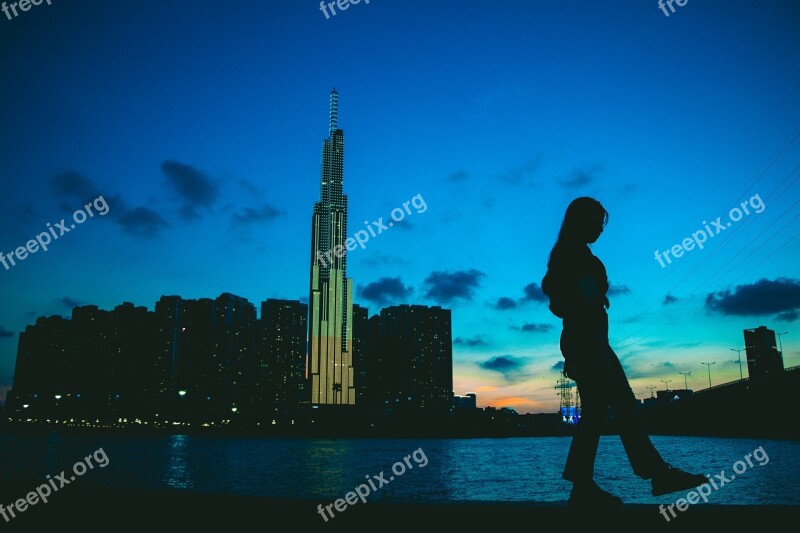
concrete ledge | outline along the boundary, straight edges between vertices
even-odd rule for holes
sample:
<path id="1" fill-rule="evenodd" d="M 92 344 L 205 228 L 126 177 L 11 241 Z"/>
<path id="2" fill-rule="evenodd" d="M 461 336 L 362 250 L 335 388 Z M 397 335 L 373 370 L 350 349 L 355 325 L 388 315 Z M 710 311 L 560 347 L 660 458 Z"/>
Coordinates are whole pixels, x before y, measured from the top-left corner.
<path id="1" fill-rule="evenodd" d="M 116 525 L 165 528 L 195 528 L 199 531 L 220 531 L 237 530 L 254 525 L 263 526 L 263 531 L 285 531 L 287 526 L 324 531 L 355 531 L 408 529 L 414 531 L 438 527 L 451 531 L 463 528 L 490 528 L 494 531 L 515 530 L 521 525 L 535 529 L 548 526 L 568 527 L 577 523 L 596 526 L 603 524 L 621 528 L 643 527 L 668 530 L 730 527 L 739 530 L 744 527 L 767 527 L 784 522 L 797 522 L 800 518 L 800 506 L 693 506 L 667 523 L 655 505 L 627 505 L 620 511 L 610 513 L 602 509 L 575 511 L 566 507 L 566 503 L 509 502 L 401 503 L 381 502 L 379 498 L 354 505 L 325 522 L 316 509 L 319 504 L 326 505 L 332 501 L 297 500 L 159 490 L 116 489 L 74 484 L 53 494 L 47 504 L 37 503 L 6 523 L 0 516 L 0 524 L 8 531 L 31 530 L 46 527 L 77 527 L 84 531 L 108 531 Z M 4 483 L 0 489 L 0 503 L 6 506 L 27 494 L 35 484 L 9 486 Z"/>

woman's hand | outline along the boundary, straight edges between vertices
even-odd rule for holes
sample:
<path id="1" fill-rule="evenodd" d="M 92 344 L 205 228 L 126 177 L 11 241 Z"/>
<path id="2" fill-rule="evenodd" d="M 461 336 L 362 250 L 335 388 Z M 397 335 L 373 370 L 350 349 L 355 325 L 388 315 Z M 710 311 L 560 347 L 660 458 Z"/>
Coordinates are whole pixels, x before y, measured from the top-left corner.
<path id="1" fill-rule="evenodd" d="M 609 308 L 610 304 L 607 295 L 601 293 L 597 287 L 595 279 L 589 275 L 578 280 L 578 285 L 582 294 L 588 302 L 597 302 L 605 308 Z"/>

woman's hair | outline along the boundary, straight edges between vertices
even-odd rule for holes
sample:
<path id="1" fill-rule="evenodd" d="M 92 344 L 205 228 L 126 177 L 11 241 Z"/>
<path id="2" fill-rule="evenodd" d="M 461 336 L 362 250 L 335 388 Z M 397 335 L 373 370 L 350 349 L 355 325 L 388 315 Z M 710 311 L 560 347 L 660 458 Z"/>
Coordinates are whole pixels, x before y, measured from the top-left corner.
<path id="1" fill-rule="evenodd" d="M 604 227 L 608 222 L 609 214 L 598 200 L 588 197 L 579 197 L 571 202 L 566 211 L 558 236 L 554 249 L 561 244 L 586 244 L 586 240 L 582 240 L 586 234 L 587 230 L 601 221 Z"/>
<path id="2" fill-rule="evenodd" d="M 558 256 L 574 259 L 573 254 L 588 244 L 588 236 L 593 228 L 600 222 L 604 226 L 608 223 L 609 214 L 599 201 L 589 197 L 579 197 L 571 202 L 567 208 L 556 242 L 551 251 L 548 264 L 548 272 L 541 284 L 544 294 L 550 295 L 552 287 L 556 281 L 553 276 L 560 277 L 563 273 L 553 272 L 551 268 L 558 260 Z M 567 261 L 567 266 L 562 263 L 562 267 L 571 267 L 571 261 Z"/>

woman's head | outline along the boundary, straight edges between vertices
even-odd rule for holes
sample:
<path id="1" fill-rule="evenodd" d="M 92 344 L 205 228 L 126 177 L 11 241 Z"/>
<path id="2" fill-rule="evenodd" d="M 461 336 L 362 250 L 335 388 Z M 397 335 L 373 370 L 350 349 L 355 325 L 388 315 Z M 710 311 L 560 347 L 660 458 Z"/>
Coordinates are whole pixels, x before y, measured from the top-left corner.
<path id="1" fill-rule="evenodd" d="M 599 237 L 608 221 L 608 213 L 599 201 L 589 197 L 579 197 L 571 202 L 567 208 L 557 241 L 563 244 L 585 244 L 594 243 Z"/>

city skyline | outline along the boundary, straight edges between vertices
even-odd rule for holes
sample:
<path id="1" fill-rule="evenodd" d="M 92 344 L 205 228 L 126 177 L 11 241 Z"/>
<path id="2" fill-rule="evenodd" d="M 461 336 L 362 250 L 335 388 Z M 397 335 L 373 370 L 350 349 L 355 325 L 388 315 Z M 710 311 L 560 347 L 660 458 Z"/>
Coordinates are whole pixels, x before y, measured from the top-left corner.
<path id="1" fill-rule="evenodd" d="M 160 297 L 153 312 L 125 301 L 108 312 L 90 304 L 73 309 L 70 319 L 58 316 L 40 317 L 21 334 L 13 389 L 9 393 L 8 414 L 36 423 L 43 420 L 82 425 L 186 424 L 210 427 L 229 424 L 233 416 L 242 427 L 303 425 L 306 430 L 315 410 L 324 405 L 311 389 L 313 378 L 308 373 L 308 305 L 295 300 L 269 299 L 262 302 L 260 318 L 254 304 L 236 295 L 224 293 L 215 298 L 184 299 L 174 295 Z M 452 330 L 450 310 L 435 307 L 401 305 L 388 307 L 368 320 L 365 308 L 357 307 L 358 325 L 353 328 L 360 365 L 358 381 L 360 416 L 373 416 L 380 412 L 394 412 L 400 417 L 411 414 L 424 421 L 428 416 L 446 420 L 454 406 L 452 386 Z"/>
<path id="2" fill-rule="evenodd" d="M 308 374 L 308 305 L 296 300 L 268 299 L 261 303 L 261 315 L 257 317 L 257 307 L 245 298 L 225 292 L 216 298 L 183 299 L 179 296 L 163 296 L 154 304 L 155 312 L 125 301 L 107 312 L 92 304 L 73 308 L 71 318 L 41 316 L 21 334 L 14 383 L 14 411 L 19 414 L 31 407 L 28 416 L 40 416 L 62 403 L 78 416 L 92 418 L 121 414 L 139 423 L 156 411 L 178 418 L 186 416 L 185 407 L 192 404 L 194 420 L 210 420 L 230 410 L 250 420 L 294 420 L 306 407 L 323 405 L 310 392 L 312 378 Z M 441 416 L 465 406 L 464 401 L 476 407 L 476 393 L 459 394 L 453 388 L 451 310 L 437 307 L 402 304 L 383 308 L 370 318 L 365 308 L 354 304 L 353 358 L 358 361 L 358 404 L 370 410 L 383 407 L 395 411 Z M 747 357 L 747 379 L 758 386 L 785 373 L 775 331 L 762 326 L 743 331 Z M 692 393 L 692 388 L 669 388 L 670 380 L 661 380 L 665 388 L 649 387 L 650 396 L 669 401 L 671 393 Z M 572 382 L 562 374 L 557 383 L 561 407 L 572 404 Z M 739 380 L 714 384 L 713 388 L 738 384 Z M 711 363 L 701 363 L 708 368 L 708 391 L 711 387 Z M 114 397 L 118 407 L 101 405 Z M 691 372 L 678 372 L 687 380 Z"/>
<path id="3" fill-rule="evenodd" d="M 555 412 L 559 403 L 554 386 L 562 360 L 558 344 L 561 323 L 549 313 L 539 287 L 566 206 L 575 196 L 596 196 L 610 212 L 609 224 L 592 251 L 605 262 L 611 282 L 610 336 L 637 393 L 670 378 L 697 390 L 708 385 L 708 362 L 714 384 L 739 379 L 742 331 L 764 325 L 782 335 L 785 367 L 800 365 L 798 195 L 800 72 L 796 66 L 798 4 L 690 3 L 667 17 L 653 4 L 625 0 L 603 5 L 603 16 L 579 3 L 507 2 L 491 7 L 454 2 L 376 2 L 326 18 L 314 4 L 246 1 L 230 11 L 200 0 L 192 8 L 149 2 L 109 7 L 93 2 L 57 3 L 2 22 L 0 67 L 3 71 L 0 142 L 0 251 L 7 255 L 66 218 L 67 235 L 0 274 L 0 401 L 11 384 L 19 333 L 38 316 L 63 315 L 90 301 L 107 310 L 123 300 L 149 306 L 163 294 L 179 294 L 188 299 L 229 292 L 259 302 L 272 297 L 309 302 L 310 204 L 319 199 L 320 143 L 331 107 L 326 97 L 335 86 L 346 99 L 337 121 L 347 129 L 346 185 L 351 232 L 384 218 L 413 195 L 424 195 L 428 208 L 346 255 L 354 302 L 374 311 L 403 302 L 451 309 L 455 393 L 477 392 L 479 405 L 512 406 L 519 412 Z M 71 230 L 71 214 L 103 196 L 109 211 Z M 714 231 L 701 248 L 683 244 L 698 230 Z M 737 221 L 730 210 L 757 196 L 761 200 Z M 660 265 L 654 250 L 673 260 Z"/>

